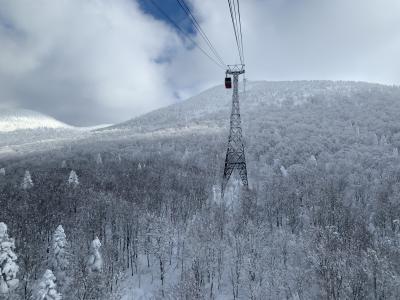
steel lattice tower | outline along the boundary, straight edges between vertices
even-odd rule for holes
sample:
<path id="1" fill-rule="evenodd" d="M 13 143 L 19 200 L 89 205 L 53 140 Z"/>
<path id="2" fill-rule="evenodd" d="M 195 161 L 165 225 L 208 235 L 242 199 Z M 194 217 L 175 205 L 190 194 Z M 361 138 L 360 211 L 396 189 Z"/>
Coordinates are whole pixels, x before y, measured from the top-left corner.
<path id="1" fill-rule="evenodd" d="M 248 186 L 247 170 L 245 156 L 244 146 L 242 138 L 242 133 L 238 89 L 238 78 L 240 74 L 244 74 L 244 65 L 236 65 L 234 66 L 228 66 L 229 68 L 226 73 L 233 76 L 233 86 L 232 107 L 230 119 L 230 129 L 224 170 L 221 193 L 223 198 L 225 189 L 230 177 L 235 169 L 237 169 L 243 185 L 247 188 Z"/>

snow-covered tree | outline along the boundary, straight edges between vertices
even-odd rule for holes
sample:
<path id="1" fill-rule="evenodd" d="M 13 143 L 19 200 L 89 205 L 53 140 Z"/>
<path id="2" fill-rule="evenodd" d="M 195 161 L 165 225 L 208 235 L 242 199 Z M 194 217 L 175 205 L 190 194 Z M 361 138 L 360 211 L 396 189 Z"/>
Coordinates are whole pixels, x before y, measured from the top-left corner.
<path id="1" fill-rule="evenodd" d="M 56 229 L 53 235 L 51 249 L 51 264 L 58 282 L 59 286 L 62 287 L 67 285 L 69 280 L 67 276 L 67 272 L 69 264 L 68 244 L 64 230 L 61 224 Z"/>
<path id="2" fill-rule="evenodd" d="M 380 139 L 379 145 L 380 144 L 382 146 L 386 146 L 387 144 L 387 139 L 385 135 L 382 135 Z"/>
<path id="3" fill-rule="evenodd" d="M 60 293 L 58 293 L 57 289 L 56 278 L 51 270 L 46 270 L 43 276 L 36 287 L 36 288 L 33 294 L 33 300 L 61 300 L 62 298 Z"/>
<path id="4" fill-rule="evenodd" d="M 5 176 L 6 173 L 5 168 L 0 168 L 0 176 Z"/>
<path id="5" fill-rule="evenodd" d="M 185 148 L 184 154 L 182 156 L 182 161 L 187 161 L 189 158 L 190 153 L 187 148 L 186 150 Z"/>
<path id="6" fill-rule="evenodd" d="M 280 169 L 281 173 L 283 177 L 287 177 L 288 176 L 288 172 L 284 166 L 281 166 Z"/>
<path id="7" fill-rule="evenodd" d="M 90 249 L 90 253 L 88 259 L 87 265 L 89 273 L 97 273 L 102 271 L 103 265 L 103 260 L 100 251 L 101 243 L 97 236 L 92 242 Z"/>
<path id="8" fill-rule="evenodd" d="M 61 164 L 61 168 L 65 169 L 66 167 L 67 169 L 67 164 L 65 160 L 63 160 Z"/>
<path id="9" fill-rule="evenodd" d="M 79 184 L 79 180 L 78 176 L 74 170 L 71 170 L 68 180 L 68 185 L 73 186 L 71 187 L 76 188 Z"/>
<path id="10" fill-rule="evenodd" d="M 317 160 L 315 156 L 313 155 L 311 155 L 311 157 L 309 159 L 310 164 L 314 166 L 317 166 Z"/>
<path id="11" fill-rule="evenodd" d="M 376 133 L 373 133 L 372 136 L 372 144 L 375 145 L 379 145 L 378 135 L 377 137 Z"/>
<path id="12" fill-rule="evenodd" d="M 25 190 L 27 190 L 33 187 L 34 184 L 33 183 L 30 172 L 27 170 L 26 169 L 22 184 L 22 188 Z"/>
<path id="13" fill-rule="evenodd" d="M 211 197 L 212 203 L 214 203 L 219 204 L 221 201 L 221 189 L 219 185 L 213 185 L 212 190 L 212 199 Z"/>
<path id="14" fill-rule="evenodd" d="M 96 158 L 96 164 L 101 165 L 103 164 L 102 158 L 100 153 L 99 152 Z"/>
<path id="15" fill-rule="evenodd" d="M 396 159 L 398 157 L 399 153 L 398 152 L 398 148 L 394 148 L 393 151 L 393 155 Z"/>
<path id="16" fill-rule="evenodd" d="M 142 169 L 142 167 L 141 163 L 138 163 L 137 169 L 140 170 Z"/>
<path id="17" fill-rule="evenodd" d="M 14 240 L 8 236 L 7 230 L 7 226 L 4 222 L 0 222 L 0 294 L 7 294 L 15 289 L 18 285 L 19 281 L 16 277 L 19 268 L 16 263 L 17 257 L 14 251 L 15 247 Z"/>

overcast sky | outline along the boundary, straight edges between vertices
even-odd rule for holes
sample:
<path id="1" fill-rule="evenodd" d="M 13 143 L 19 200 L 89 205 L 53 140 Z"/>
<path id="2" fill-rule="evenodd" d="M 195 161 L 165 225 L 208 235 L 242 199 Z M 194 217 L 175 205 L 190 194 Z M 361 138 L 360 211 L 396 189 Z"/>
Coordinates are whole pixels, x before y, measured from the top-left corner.
<path id="1" fill-rule="evenodd" d="M 63 0 L 0 0 L 0 107 L 18 107 L 36 110 L 50 115 L 70 124 L 79 125 L 91 125 L 103 123 L 116 123 L 186 98 L 214 85 L 223 83 L 224 73 L 190 43 L 177 33 L 176 29 L 156 12 L 148 0 Z M 393 84 L 400 84 L 400 0 L 240 0 L 247 78 L 251 80 L 293 80 L 314 79 L 357 80 Z M 238 59 L 228 7 L 226 0 L 186 0 L 192 7 L 204 30 L 226 63 L 237 63 Z M 155 0 L 204 47 L 202 40 L 194 33 L 175 0 Z"/>

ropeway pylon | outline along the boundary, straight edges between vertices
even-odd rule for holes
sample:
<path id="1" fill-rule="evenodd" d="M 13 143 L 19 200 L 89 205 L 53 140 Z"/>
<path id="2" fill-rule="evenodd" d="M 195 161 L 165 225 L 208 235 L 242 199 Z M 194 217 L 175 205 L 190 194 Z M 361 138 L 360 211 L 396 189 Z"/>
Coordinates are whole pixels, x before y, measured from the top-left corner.
<path id="1" fill-rule="evenodd" d="M 244 65 L 228 65 L 227 75 L 233 75 L 233 86 L 232 107 L 230 119 L 230 129 L 224 171 L 221 190 L 221 195 L 223 198 L 225 189 L 230 177 L 235 169 L 238 170 L 243 186 L 248 187 L 247 169 L 246 164 L 244 146 L 242 138 L 242 133 L 238 89 L 238 76 L 245 73 Z"/>

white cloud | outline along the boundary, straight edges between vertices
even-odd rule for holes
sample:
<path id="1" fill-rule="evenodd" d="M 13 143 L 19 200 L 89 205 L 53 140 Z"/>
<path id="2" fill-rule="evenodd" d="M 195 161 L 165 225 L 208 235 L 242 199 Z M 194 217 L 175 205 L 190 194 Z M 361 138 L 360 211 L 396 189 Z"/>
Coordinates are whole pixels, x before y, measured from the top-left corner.
<path id="1" fill-rule="evenodd" d="M 99 121 L 107 122 L 125 119 L 169 103 L 174 99 L 168 85 L 165 66 L 154 61 L 169 48 L 180 46 L 179 40 L 170 28 L 142 13 L 134 2 L 126 0 L 117 0 L 111 1 L 51 0 L 25 1 L 1 1 L 0 19 L 2 23 L 0 30 L 0 91 L 1 101 L 11 101 L 15 104 L 52 113 L 62 119 L 70 119 L 79 123 L 87 123 Z"/>
<path id="2" fill-rule="evenodd" d="M 188 49 L 170 26 L 143 13 L 134 0 L 40 0 L 34 1 L 12 0 L 0 0 L 0 103 L 10 103 L 49 113 L 66 121 L 81 123 L 110 122 L 120 121 L 172 102 L 176 91 L 183 98 L 212 85 L 222 83 L 224 73 L 195 48 Z M 282 80 L 311 79 L 335 79 L 372 81 L 391 84 L 400 82 L 400 33 L 400 0 L 332 0 L 241 0 L 241 6 L 247 77 L 251 79 Z M 224 59 L 226 63 L 236 63 L 238 59 L 229 12 L 226 1 L 204 0 L 192 0 L 194 11 L 206 33 Z M 171 54 L 169 60 L 157 64 L 156 60 L 167 53 Z M 207 47 L 200 39 L 196 38 L 202 47 Z"/>

